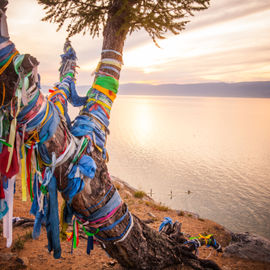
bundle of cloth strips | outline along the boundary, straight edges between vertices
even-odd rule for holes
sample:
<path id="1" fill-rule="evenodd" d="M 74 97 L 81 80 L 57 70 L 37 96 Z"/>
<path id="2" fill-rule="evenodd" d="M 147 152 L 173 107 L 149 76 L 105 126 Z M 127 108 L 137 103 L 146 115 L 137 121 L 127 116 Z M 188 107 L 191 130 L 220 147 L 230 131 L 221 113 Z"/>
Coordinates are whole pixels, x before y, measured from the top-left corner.
<path id="1" fill-rule="evenodd" d="M 95 177 L 96 165 L 90 154 L 94 148 L 100 151 L 104 160 L 107 160 L 106 144 L 111 107 L 118 91 L 119 81 L 105 70 L 111 69 L 118 73 L 123 62 L 114 59 L 106 58 L 101 59 L 95 73 L 95 81 L 85 97 L 78 96 L 75 85 L 76 63 L 77 59 L 76 54 L 69 41 L 65 41 L 64 54 L 61 55 L 60 80 L 56 83 L 48 96 L 44 97 L 40 89 L 40 79 L 37 69 L 38 62 L 33 61 L 31 70 L 27 72 L 23 65 L 26 55 L 20 54 L 10 40 L 7 29 L 5 12 L 1 9 L 0 62 L 0 77 L 4 74 L 8 67 L 13 66 L 18 78 L 17 84 L 14 89 L 8 89 L 2 79 L 0 87 L 3 95 L 0 101 L 0 219 L 3 219 L 3 234 L 7 241 L 6 246 L 10 248 L 12 241 L 13 200 L 17 180 L 21 179 L 22 201 L 27 201 L 27 191 L 32 202 L 31 212 L 35 217 L 33 233 L 33 239 L 38 238 L 41 232 L 41 225 L 46 224 L 48 243 L 48 250 L 53 252 L 55 258 L 61 258 L 60 236 L 72 241 L 72 249 L 77 247 L 79 236 L 79 225 L 88 237 L 87 253 L 90 254 L 94 239 L 103 244 L 107 241 L 120 242 L 126 238 L 133 226 L 132 216 L 128 210 L 111 225 L 105 226 L 123 203 L 117 191 L 111 185 L 104 197 L 95 205 L 89 206 L 88 210 L 94 207 L 98 208 L 90 217 L 76 212 L 72 207 L 73 197 L 84 189 L 86 181 L 90 181 Z M 61 192 L 66 201 L 62 211 L 63 218 L 61 222 L 62 228 L 60 233 L 57 192 L 57 183 L 54 174 L 56 167 L 60 166 L 70 159 L 72 160 L 66 173 L 68 184 Z M 65 127 L 65 138 L 66 142 L 60 155 L 49 152 L 45 144 L 56 132 L 61 122 Z M 99 231 L 110 231 L 128 215 L 129 223 L 123 232 L 118 236 L 111 238 L 105 239 L 98 235 Z M 74 106 L 83 106 L 78 117 L 71 123 L 68 113 L 68 101 Z M 13 96 L 11 100 L 6 100 L 7 92 L 13 91 Z M 109 193 L 111 198 L 101 207 L 97 207 L 105 200 Z M 121 55 L 115 50 L 106 49 L 102 52 L 109 52 Z M 70 233 L 66 232 L 69 223 L 74 226 Z M 67 136 L 70 142 L 67 144 Z"/>

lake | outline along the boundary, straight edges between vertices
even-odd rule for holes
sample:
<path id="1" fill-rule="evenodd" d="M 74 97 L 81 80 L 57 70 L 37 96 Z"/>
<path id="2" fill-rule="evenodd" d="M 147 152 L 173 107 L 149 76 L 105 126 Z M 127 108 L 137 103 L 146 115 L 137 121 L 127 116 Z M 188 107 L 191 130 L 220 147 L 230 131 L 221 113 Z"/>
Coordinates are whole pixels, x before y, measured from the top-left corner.
<path id="1" fill-rule="evenodd" d="M 110 129 L 111 133 L 107 143 L 110 159 L 108 166 L 111 174 L 148 193 L 152 190 L 154 199 L 176 209 L 185 210 L 197 213 L 203 218 L 211 219 L 236 232 L 250 231 L 270 238 L 270 107 L 270 99 L 228 98 L 186 97 L 118 96 L 112 109 Z"/>
<path id="2" fill-rule="evenodd" d="M 167 96 L 122 96 L 117 97 L 112 108 L 110 128 L 111 134 L 108 138 L 107 147 L 110 158 L 108 165 L 110 174 L 120 178 L 135 187 L 149 194 L 151 189 L 155 200 L 176 209 L 194 212 L 199 214 L 201 218 L 207 218 L 215 221 L 235 232 L 243 232 L 248 231 L 270 238 L 270 99 L 250 98 L 230 98 Z M 76 109 L 70 107 L 71 116 L 76 116 Z"/>

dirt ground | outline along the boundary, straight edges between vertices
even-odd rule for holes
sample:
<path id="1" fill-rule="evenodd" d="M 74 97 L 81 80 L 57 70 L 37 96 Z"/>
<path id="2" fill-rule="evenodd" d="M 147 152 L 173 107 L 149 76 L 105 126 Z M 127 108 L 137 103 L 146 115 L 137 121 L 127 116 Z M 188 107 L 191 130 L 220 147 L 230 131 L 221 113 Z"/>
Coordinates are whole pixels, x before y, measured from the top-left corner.
<path id="1" fill-rule="evenodd" d="M 62 256 L 60 260 L 55 260 L 52 255 L 48 253 L 46 245 L 47 245 L 46 231 L 43 227 L 39 240 L 35 240 L 31 239 L 31 235 L 32 227 L 25 228 L 19 227 L 14 228 L 13 237 L 13 246 L 9 249 L 5 247 L 5 240 L 2 234 L 2 224 L 0 224 L 0 269 L 31 269 L 35 270 L 52 269 L 63 269 L 67 270 L 84 269 L 123 269 L 115 260 L 111 258 L 97 244 L 94 248 L 90 255 L 86 254 L 87 239 L 81 237 L 78 248 L 71 254 L 71 243 L 66 241 L 61 243 L 62 251 Z M 230 243 L 230 233 L 222 226 L 210 220 L 200 218 L 196 215 L 183 211 L 169 209 L 155 202 L 146 196 L 137 199 L 134 195 L 135 190 L 114 178 L 116 187 L 117 187 L 124 201 L 128 204 L 129 210 L 143 220 L 153 220 L 149 226 L 157 230 L 164 217 L 169 216 L 175 221 L 182 222 L 182 231 L 188 235 L 195 236 L 199 233 L 213 234 L 219 243 L 224 247 Z M 222 254 L 218 254 L 210 248 L 201 247 L 199 251 L 199 257 L 213 260 L 224 270 L 238 269 L 253 270 L 270 270 L 269 264 L 236 258 L 225 258 Z M 21 202 L 20 180 L 17 180 L 16 192 L 14 202 L 14 217 L 26 217 L 33 218 L 29 213 L 31 203 L 29 197 L 27 202 Z M 179 266 L 169 269 L 181 269 Z M 189 269 L 185 266 L 183 269 Z"/>

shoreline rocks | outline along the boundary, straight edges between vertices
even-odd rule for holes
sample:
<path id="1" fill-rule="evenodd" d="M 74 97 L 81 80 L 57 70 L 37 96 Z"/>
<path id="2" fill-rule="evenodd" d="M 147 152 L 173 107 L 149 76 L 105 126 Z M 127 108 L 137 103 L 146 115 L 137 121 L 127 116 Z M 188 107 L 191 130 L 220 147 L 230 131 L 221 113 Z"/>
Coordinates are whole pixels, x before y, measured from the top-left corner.
<path id="1" fill-rule="evenodd" d="M 248 232 L 244 232 L 246 233 L 232 233 L 232 239 L 230 245 L 225 248 L 224 252 L 224 256 L 227 257 L 231 257 L 233 256 L 256 261 L 269 262 L 270 264 L 270 240 L 267 239 L 258 235 L 252 234 Z"/>

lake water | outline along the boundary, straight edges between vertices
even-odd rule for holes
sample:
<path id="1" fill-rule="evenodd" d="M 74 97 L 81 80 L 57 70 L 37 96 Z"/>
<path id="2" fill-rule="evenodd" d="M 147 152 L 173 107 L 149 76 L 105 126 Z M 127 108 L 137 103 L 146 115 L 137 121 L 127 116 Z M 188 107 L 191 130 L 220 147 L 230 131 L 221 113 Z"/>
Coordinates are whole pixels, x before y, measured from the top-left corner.
<path id="1" fill-rule="evenodd" d="M 110 128 L 111 134 L 108 138 L 107 146 L 110 158 L 108 165 L 110 174 L 116 176 L 147 193 L 152 189 L 154 199 L 163 203 L 175 209 L 191 211 L 197 213 L 203 218 L 211 219 L 236 232 L 243 232 L 248 231 L 270 238 L 270 99 L 232 98 L 187 97 L 118 96 L 112 109 Z M 70 113 L 75 115 L 73 108 Z"/>
<path id="2" fill-rule="evenodd" d="M 212 219 L 234 231 L 250 231 L 270 238 L 270 99 L 228 98 L 182 97 L 125 96 L 119 96 L 115 102 L 111 114 L 110 135 L 107 143 L 110 159 L 108 166 L 111 174 L 148 193 L 152 190 L 154 194 L 153 198 L 173 208 L 196 212 L 202 217 Z"/>

